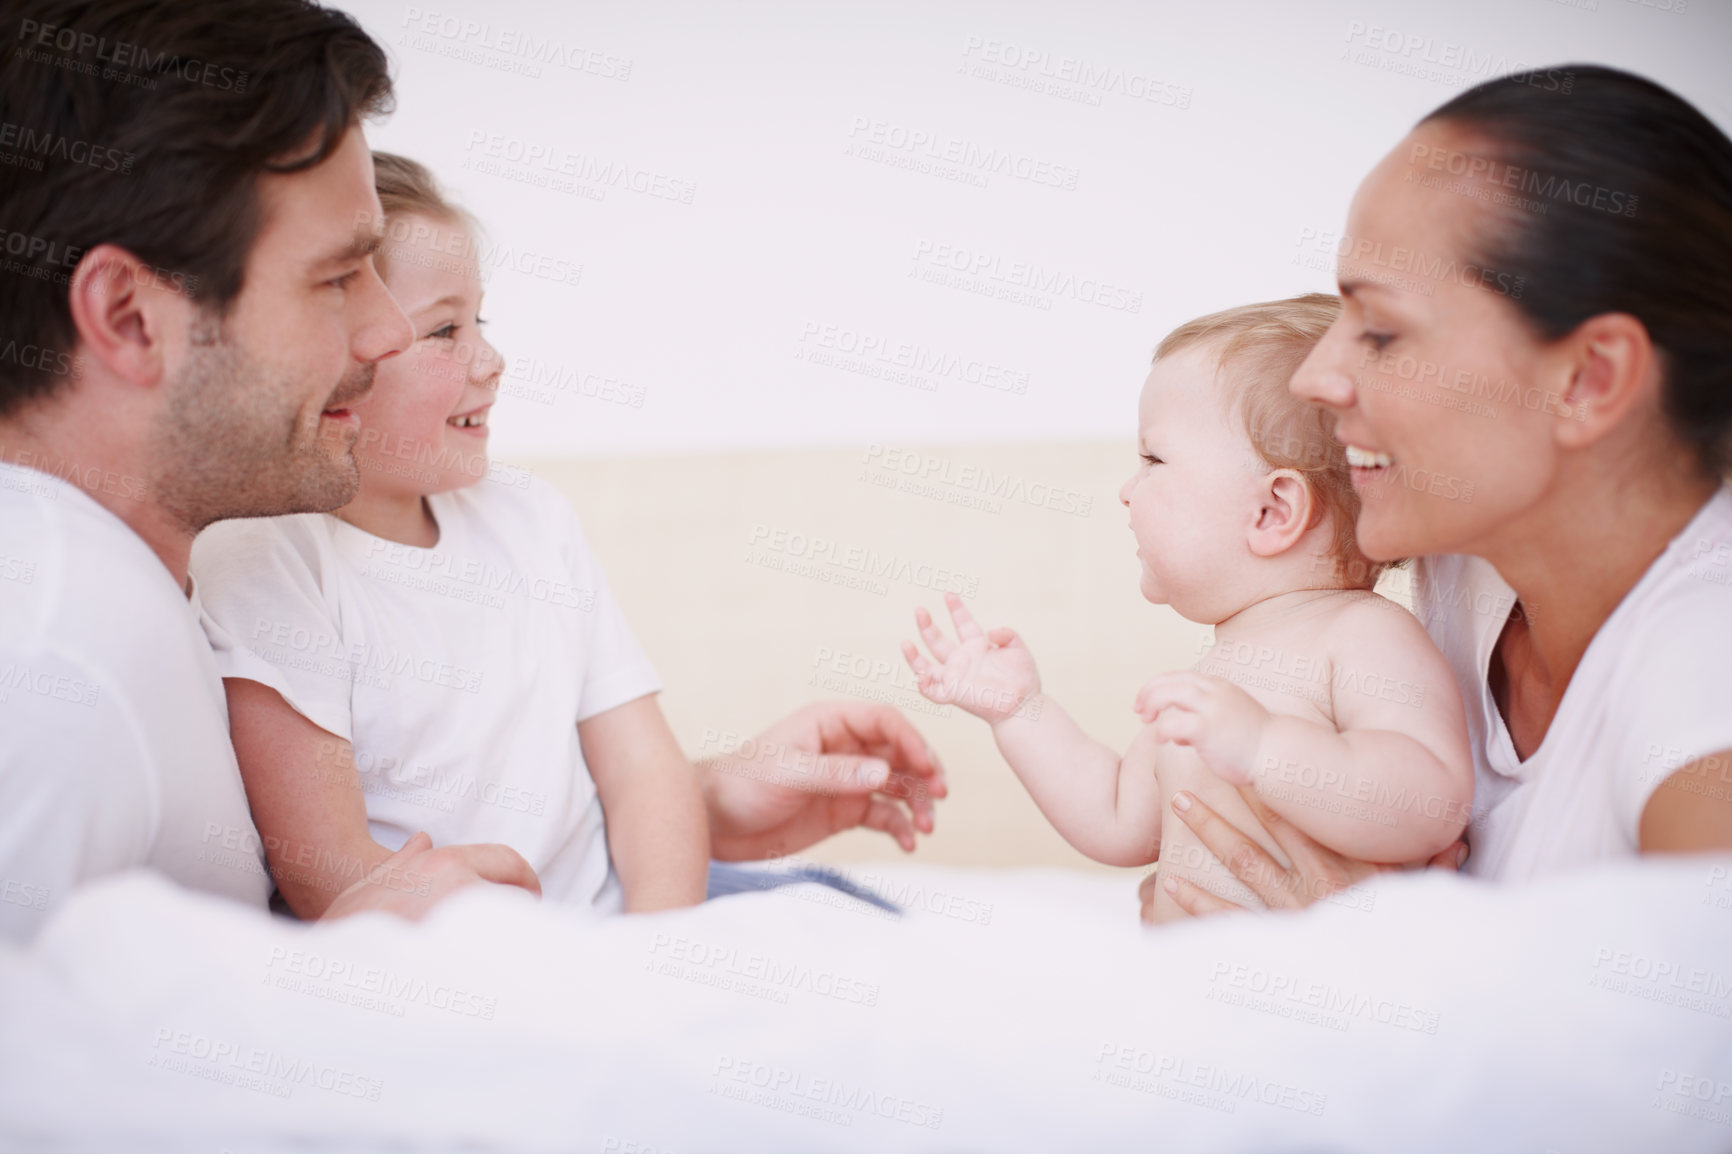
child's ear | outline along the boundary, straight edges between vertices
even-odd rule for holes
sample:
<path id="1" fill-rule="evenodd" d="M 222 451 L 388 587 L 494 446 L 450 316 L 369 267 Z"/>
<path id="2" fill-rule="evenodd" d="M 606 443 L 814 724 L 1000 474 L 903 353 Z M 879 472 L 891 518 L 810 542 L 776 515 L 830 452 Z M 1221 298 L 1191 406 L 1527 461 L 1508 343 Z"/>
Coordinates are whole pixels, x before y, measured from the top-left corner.
<path id="1" fill-rule="evenodd" d="M 1314 524 L 1316 509 L 1311 488 L 1301 474 L 1294 470 L 1285 468 L 1272 471 L 1263 478 L 1256 518 L 1248 533 L 1248 544 L 1254 554 L 1261 557 L 1275 557 L 1293 547 Z"/>

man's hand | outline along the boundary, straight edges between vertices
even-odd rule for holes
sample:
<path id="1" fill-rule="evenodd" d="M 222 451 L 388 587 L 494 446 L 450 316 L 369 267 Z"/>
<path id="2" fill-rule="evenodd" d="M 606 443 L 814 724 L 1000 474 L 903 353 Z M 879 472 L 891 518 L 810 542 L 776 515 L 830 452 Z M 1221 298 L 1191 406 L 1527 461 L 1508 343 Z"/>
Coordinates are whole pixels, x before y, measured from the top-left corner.
<path id="1" fill-rule="evenodd" d="M 1244 690 L 1226 679 L 1190 672 L 1174 672 L 1154 678 L 1139 691 L 1132 708 L 1148 723 L 1154 724 L 1156 739 L 1194 748 L 1206 767 L 1232 785 L 1248 785 L 1263 731 L 1270 717 L 1269 711 Z"/>
<path id="2" fill-rule="evenodd" d="M 916 729 L 893 708 L 875 703 L 838 701 L 810 703 L 732 753 L 697 763 L 710 820 L 712 854 L 719 860 L 742 861 L 766 860 L 795 853 L 838 832 L 863 826 L 890 834 L 906 852 L 915 849 L 915 832 L 933 832 L 933 801 L 948 794 L 941 766 Z"/>
<path id="3" fill-rule="evenodd" d="M 345 889 L 323 913 L 324 920 L 362 912 L 387 912 L 416 922 L 445 897 L 460 888 L 480 882 L 518 886 L 540 897 L 541 889 L 538 878 L 525 859 L 507 846 L 492 844 L 459 845 L 434 849 L 429 835 L 418 831 L 395 853 L 368 872 L 366 877 Z"/>
<path id="4" fill-rule="evenodd" d="M 1003 626 L 984 632 L 955 593 L 945 593 L 945 601 L 958 635 L 954 643 L 923 607 L 915 609 L 916 624 L 934 659 L 929 661 L 912 642 L 904 642 L 901 648 L 908 664 L 917 675 L 919 692 L 937 704 L 952 704 L 992 724 L 1011 716 L 1041 689 L 1032 655 L 1014 631 Z"/>

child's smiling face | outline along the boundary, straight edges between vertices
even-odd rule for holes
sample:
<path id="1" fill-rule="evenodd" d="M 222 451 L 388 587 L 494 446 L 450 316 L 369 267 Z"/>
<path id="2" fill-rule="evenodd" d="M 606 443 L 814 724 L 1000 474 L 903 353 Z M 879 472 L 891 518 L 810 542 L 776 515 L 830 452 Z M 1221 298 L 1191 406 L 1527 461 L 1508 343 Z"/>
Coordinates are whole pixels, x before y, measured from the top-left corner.
<path id="1" fill-rule="evenodd" d="M 1186 348 L 1157 362 L 1143 386 L 1138 411 L 1140 466 L 1121 488 L 1119 498 L 1127 508 L 1141 566 L 1141 592 L 1150 602 L 1170 605 L 1189 620 L 1213 623 L 1236 613 L 1234 574 L 1252 557 L 1247 535 L 1259 519 L 1261 480 L 1266 471 L 1246 434 L 1231 422 L 1216 376 L 1216 348 L 1206 344 Z"/>
<path id="2" fill-rule="evenodd" d="M 480 333 L 482 284 L 473 246 L 458 223 L 415 214 L 393 217 L 387 227 L 385 283 L 414 326 L 415 343 L 405 352 L 380 364 L 373 393 L 354 407 L 363 425 L 355 450 L 364 490 L 422 495 L 452 490 L 476 483 L 487 475 L 487 421 L 497 393 L 503 360 Z"/>

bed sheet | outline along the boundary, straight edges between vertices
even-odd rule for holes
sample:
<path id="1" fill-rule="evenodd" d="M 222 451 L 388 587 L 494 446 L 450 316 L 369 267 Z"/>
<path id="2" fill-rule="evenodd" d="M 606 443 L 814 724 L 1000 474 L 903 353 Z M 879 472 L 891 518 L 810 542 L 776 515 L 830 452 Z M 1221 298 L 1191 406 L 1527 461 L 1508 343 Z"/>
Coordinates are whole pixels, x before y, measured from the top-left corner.
<path id="1" fill-rule="evenodd" d="M 906 865 L 856 868 L 851 875 L 908 908 L 899 918 L 819 886 L 799 885 L 655 916 L 599 920 L 500 890 L 462 892 L 417 926 L 374 915 L 328 925 L 297 925 L 179 889 L 150 874 L 124 874 L 78 892 L 30 948 L 0 950 L 0 1148 L 108 1151 L 454 1150 L 668 1152 L 731 1151 L 1379 1150 L 1728 1151 L 1732 1138 L 1732 857 L 1649 860 L 1507 889 L 1439 873 L 1390 876 L 1297 914 L 1242 916 L 1143 930 L 1125 878 L 1055 871 L 979 871 Z"/>

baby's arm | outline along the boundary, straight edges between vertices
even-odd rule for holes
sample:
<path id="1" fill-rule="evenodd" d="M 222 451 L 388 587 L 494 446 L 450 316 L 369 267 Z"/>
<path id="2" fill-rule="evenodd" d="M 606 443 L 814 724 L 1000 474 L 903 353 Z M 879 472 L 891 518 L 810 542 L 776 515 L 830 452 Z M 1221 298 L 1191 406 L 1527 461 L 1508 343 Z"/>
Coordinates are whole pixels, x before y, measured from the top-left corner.
<path id="1" fill-rule="evenodd" d="M 1118 865 L 1143 865 L 1155 859 L 1159 848 L 1161 804 L 1153 766 L 1154 743 L 1146 728 L 1124 757 L 1083 733 L 1063 709 L 1042 693 L 1031 654 L 1014 631 L 1003 627 L 983 632 L 955 594 L 946 594 L 946 602 L 958 634 L 954 643 L 921 607 L 915 621 L 935 661 L 926 659 L 912 643 L 903 643 L 904 655 L 917 675 L 920 692 L 935 703 L 953 704 L 989 722 L 1000 751 L 1048 820 L 1078 850 L 1097 861 Z"/>
<path id="2" fill-rule="evenodd" d="M 1270 808 L 1314 839 L 1347 856 L 1370 862 L 1412 862 L 1429 858 L 1459 839 L 1470 815 L 1474 777 L 1462 703 L 1449 667 L 1416 619 L 1397 606 L 1366 603 L 1343 613 L 1330 627 L 1331 691 L 1336 727 L 1306 718 L 1272 714 L 1231 681 L 1195 673 L 1172 674 L 1152 681 L 1138 698 L 1138 709 L 1163 739 L 1194 746 L 1210 769 L 1233 784 L 1250 784 Z"/>
<path id="3" fill-rule="evenodd" d="M 709 856 L 709 822 L 695 771 L 681 750 L 661 712 L 656 695 L 650 694 L 607 710 L 577 724 L 581 746 L 603 808 L 609 851 L 624 893 L 626 912 L 647 912 L 701 903 L 706 893 Z"/>

